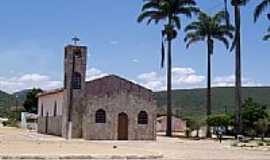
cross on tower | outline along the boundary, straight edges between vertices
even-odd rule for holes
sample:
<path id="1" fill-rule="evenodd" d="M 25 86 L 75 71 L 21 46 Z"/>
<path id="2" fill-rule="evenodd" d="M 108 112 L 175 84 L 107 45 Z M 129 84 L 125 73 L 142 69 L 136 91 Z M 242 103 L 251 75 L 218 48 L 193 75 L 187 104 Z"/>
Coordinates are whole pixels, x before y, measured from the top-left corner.
<path id="1" fill-rule="evenodd" d="M 77 45 L 80 40 L 77 36 L 74 36 L 72 39 L 72 40 L 74 43 L 74 45 Z"/>

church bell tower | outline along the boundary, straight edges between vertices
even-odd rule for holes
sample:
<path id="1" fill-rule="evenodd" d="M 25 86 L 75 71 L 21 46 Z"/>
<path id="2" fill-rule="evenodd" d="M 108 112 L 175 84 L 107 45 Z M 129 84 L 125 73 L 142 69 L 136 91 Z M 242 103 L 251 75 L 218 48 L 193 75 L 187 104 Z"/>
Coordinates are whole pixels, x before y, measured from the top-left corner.
<path id="1" fill-rule="evenodd" d="M 62 136 L 68 138 L 81 138 L 82 134 L 82 114 L 83 100 L 85 88 L 86 80 L 85 81 L 86 74 L 87 52 L 87 47 L 78 45 L 79 38 L 73 38 L 74 44 L 72 45 L 66 45 L 64 53 L 64 94 L 63 111 Z"/>

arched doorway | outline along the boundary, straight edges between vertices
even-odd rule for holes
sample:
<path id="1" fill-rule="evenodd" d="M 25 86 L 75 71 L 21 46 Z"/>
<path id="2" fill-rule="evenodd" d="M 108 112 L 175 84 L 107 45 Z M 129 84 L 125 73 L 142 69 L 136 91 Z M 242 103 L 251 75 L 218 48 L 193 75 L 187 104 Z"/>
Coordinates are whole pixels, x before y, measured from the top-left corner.
<path id="1" fill-rule="evenodd" d="M 118 140 L 128 140 L 128 116 L 127 114 L 122 112 L 122 114 L 121 112 L 118 116 Z"/>

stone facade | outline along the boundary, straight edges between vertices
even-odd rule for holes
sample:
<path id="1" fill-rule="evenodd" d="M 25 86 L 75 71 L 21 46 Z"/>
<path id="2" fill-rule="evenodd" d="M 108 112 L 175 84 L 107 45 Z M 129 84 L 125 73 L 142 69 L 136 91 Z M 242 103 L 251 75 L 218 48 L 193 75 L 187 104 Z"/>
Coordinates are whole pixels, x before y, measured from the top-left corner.
<path id="1" fill-rule="evenodd" d="M 111 75 L 87 82 L 85 80 L 86 68 L 87 48 L 84 46 L 76 46 L 68 45 L 65 49 L 65 55 L 64 88 L 55 91 L 43 93 L 39 95 L 39 106 L 38 131 L 42 133 L 58 135 L 65 137 L 67 137 L 68 133 L 67 131 L 70 123 L 72 124 L 72 128 L 71 132 L 72 138 L 82 138 L 90 140 L 155 140 L 156 136 L 156 128 L 155 124 L 156 120 L 156 105 L 151 91 L 139 85 L 115 75 Z M 55 104 L 57 104 L 57 113 L 55 116 Z"/>
<path id="2" fill-rule="evenodd" d="M 128 118 L 128 140 L 151 140 L 155 139 L 155 119 L 156 117 L 155 104 L 153 100 L 152 94 L 150 91 L 114 75 L 112 75 L 87 83 L 87 89 L 85 93 L 86 101 L 86 107 L 84 111 L 83 120 L 83 137 L 87 139 L 93 139 L 97 140 L 102 139 L 118 139 L 119 135 L 119 113 L 125 113 Z M 101 109 L 106 112 L 106 123 L 95 123 L 95 112 Z M 138 116 L 141 111 L 147 112 L 148 118 L 148 124 L 138 124 Z"/>

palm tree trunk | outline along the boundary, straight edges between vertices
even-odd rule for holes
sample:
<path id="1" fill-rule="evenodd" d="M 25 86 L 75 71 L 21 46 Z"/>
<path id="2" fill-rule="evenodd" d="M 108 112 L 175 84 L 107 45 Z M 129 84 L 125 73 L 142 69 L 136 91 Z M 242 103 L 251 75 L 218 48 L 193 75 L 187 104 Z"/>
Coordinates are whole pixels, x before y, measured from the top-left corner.
<path id="1" fill-rule="evenodd" d="M 235 58 L 236 58 L 235 65 L 235 75 L 236 79 L 235 84 L 235 104 L 237 109 L 236 118 L 236 133 L 237 135 L 242 134 L 242 123 L 241 118 L 242 106 L 242 102 L 241 83 L 241 51 L 240 26 L 241 19 L 240 18 L 240 10 L 238 5 L 236 5 L 234 6 L 235 14 L 236 37 L 236 41 Z"/>
<path id="2" fill-rule="evenodd" d="M 211 58 L 213 51 L 213 42 L 209 36 L 207 42 L 208 47 L 207 60 L 207 72 L 208 70 L 207 75 L 207 116 L 208 118 L 211 114 L 212 105 L 211 100 Z M 211 127 L 207 126 L 207 137 L 209 138 L 211 137 L 211 133 L 210 128 Z"/>
<path id="3" fill-rule="evenodd" d="M 172 82 L 172 75 L 171 70 L 172 66 L 170 65 L 172 65 L 171 56 L 171 41 L 172 41 L 169 37 L 168 39 L 168 55 L 167 60 L 168 58 L 167 67 L 167 121 L 166 136 L 172 136 L 172 110 L 171 103 L 172 99 L 171 96 L 172 88 L 171 90 Z"/>

